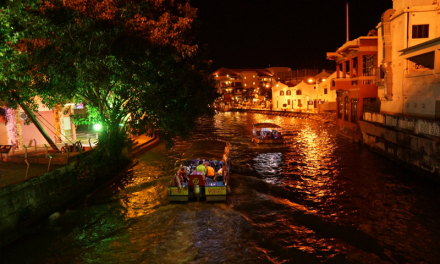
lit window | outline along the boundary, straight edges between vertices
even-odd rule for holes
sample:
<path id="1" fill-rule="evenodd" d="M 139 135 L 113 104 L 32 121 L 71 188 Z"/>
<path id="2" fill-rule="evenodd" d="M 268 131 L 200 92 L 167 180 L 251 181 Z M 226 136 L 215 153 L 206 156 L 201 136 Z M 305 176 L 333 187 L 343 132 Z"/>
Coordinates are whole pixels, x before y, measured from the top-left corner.
<path id="1" fill-rule="evenodd" d="M 255 75 L 253 75 L 253 78 L 255 78 Z"/>
<path id="2" fill-rule="evenodd" d="M 247 79 L 246 75 L 244 78 L 245 79 Z"/>
<path id="3" fill-rule="evenodd" d="M 253 82 L 253 85 L 255 85 L 255 82 Z"/>
<path id="4" fill-rule="evenodd" d="M 247 85 L 248 84 L 244 84 L 245 88 Z"/>

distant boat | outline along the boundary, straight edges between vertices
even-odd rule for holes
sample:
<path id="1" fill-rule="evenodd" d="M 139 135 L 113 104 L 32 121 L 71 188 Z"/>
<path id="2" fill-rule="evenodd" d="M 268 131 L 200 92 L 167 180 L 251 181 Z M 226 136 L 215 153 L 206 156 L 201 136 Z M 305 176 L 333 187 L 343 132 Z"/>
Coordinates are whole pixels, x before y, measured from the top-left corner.
<path id="1" fill-rule="evenodd" d="M 283 144 L 283 131 L 282 127 L 272 123 L 257 123 L 253 125 L 253 136 L 252 141 L 258 144 Z"/>

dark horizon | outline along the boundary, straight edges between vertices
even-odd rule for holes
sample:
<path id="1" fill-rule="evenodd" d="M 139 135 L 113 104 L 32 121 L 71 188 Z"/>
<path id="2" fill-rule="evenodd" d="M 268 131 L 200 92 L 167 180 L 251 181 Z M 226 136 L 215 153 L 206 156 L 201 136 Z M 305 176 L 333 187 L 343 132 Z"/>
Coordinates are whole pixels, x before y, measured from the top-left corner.
<path id="1" fill-rule="evenodd" d="M 331 1 L 325 1 L 311 0 L 306 2 L 279 0 L 268 1 L 254 0 L 227 0 L 219 1 L 191 0 L 191 6 L 198 8 L 197 14 L 201 24 L 196 37 L 196 43 L 200 46 L 208 44 L 209 58 L 214 62 L 210 70 L 214 71 L 221 67 L 242 69 L 247 68 L 287 67 L 293 70 L 305 68 L 323 70 L 321 69 L 334 70 L 335 63 L 326 59 L 326 53 L 335 51 L 346 42 L 346 1 L 341 0 Z M 350 40 L 367 35 L 371 29 L 375 29 L 381 18 L 382 13 L 392 7 L 392 0 L 371 0 L 367 2 L 349 1 L 350 33 Z"/>

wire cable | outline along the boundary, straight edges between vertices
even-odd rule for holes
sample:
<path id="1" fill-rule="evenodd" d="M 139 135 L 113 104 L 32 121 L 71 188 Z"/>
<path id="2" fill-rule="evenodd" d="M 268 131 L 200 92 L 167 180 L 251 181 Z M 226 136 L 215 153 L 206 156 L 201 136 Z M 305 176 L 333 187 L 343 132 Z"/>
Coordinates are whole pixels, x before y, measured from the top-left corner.
<path id="1" fill-rule="evenodd" d="M 57 131 L 65 138 L 71 143 L 73 144 L 73 142 L 63 134 L 56 128 L 47 121 L 42 115 L 38 113 L 39 116 L 41 117 L 51 126 Z M 42 120 L 38 118 L 39 117 L 35 115 L 35 116 L 41 124 L 42 124 L 51 132 L 56 135 L 56 133 L 49 127 L 43 122 L 42 121 Z M 56 145 L 56 142 L 55 143 Z"/>

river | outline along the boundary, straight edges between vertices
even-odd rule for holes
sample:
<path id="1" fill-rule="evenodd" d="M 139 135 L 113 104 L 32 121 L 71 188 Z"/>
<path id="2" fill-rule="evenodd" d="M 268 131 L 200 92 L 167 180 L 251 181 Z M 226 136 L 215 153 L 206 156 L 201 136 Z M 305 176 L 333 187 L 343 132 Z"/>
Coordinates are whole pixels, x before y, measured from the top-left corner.
<path id="1" fill-rule="evenodd" d="M 178 141 L 170 151 L 161 144 L 138 158 L 138 164 L 126 172 L 118 182 L 86 200 L 83 204 L 64 212 L 56 219 L 48 219 L 29 229 L 23 238 L 0 250 L 0 263 L 384 263 L 440 263 L 440 187 L 388 160 L 338 135 L 333 125 L 303 119 L 244 113 L 220 113 L 213 118 L 200 120 L 190 141 Z M 167 185 L 174 172 L 174 163 L 194 141 L 203 139 L 220 139 L 231 143 L 230 155 L 234 167 L 252 169 L 253 173 L 232 174 L 230 184 L 232 192 L 226 203 L 191 202 L 186 204 L 170 204 L 167 199 Z M 251 142 L 252 123 L 273 122 L 284 127 L 288 144 L 282 146 L 256 145 Z"/>

